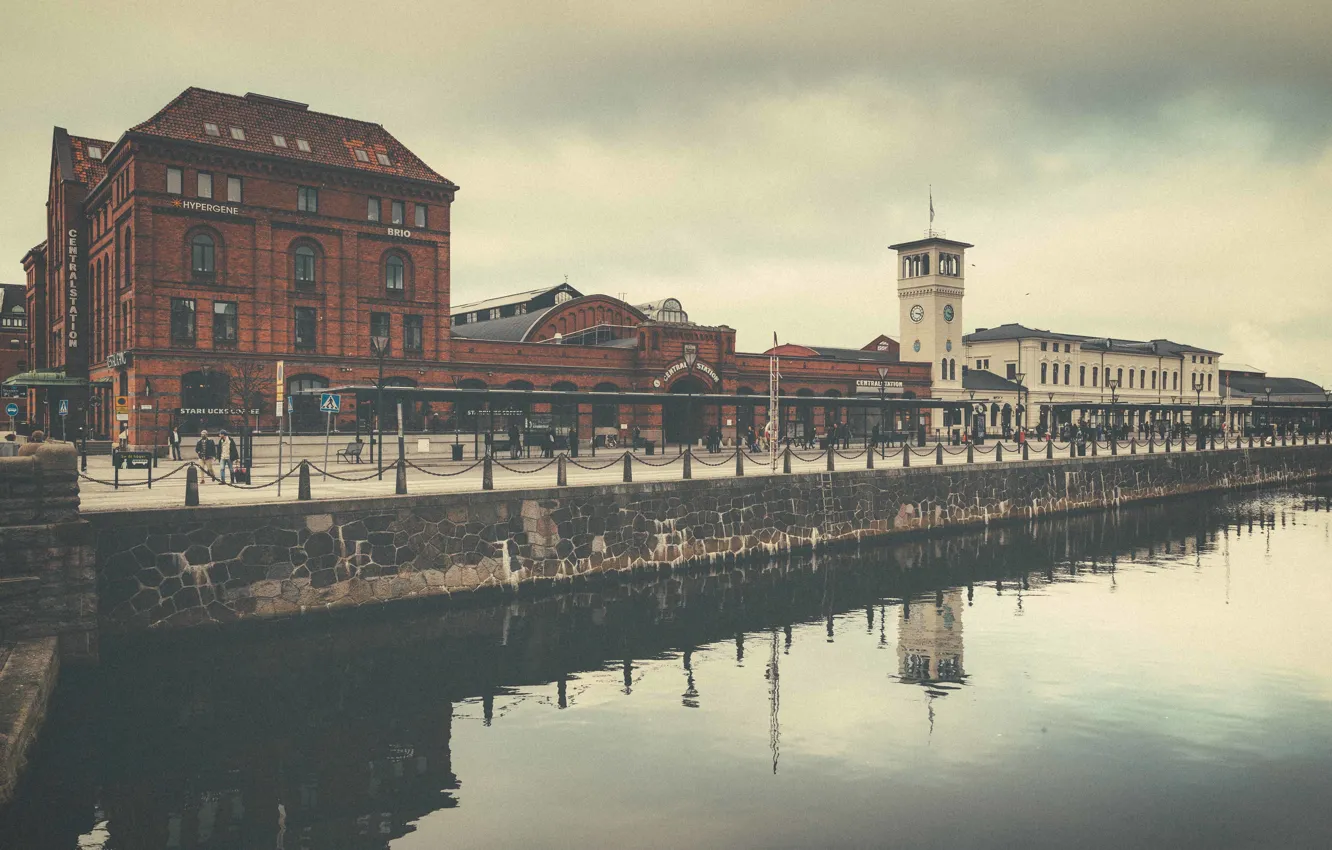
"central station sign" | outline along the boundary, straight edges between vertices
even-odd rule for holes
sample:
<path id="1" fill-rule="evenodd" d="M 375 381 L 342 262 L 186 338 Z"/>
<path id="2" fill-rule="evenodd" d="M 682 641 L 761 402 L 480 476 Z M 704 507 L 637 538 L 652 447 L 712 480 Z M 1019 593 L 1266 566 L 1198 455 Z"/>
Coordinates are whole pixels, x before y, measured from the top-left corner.
<path id="1" fill-rule="evenodd" d="M 900 394 L 904 388 L 904 383 L 901 381 L 880 381 L 872 379 L 858 379 L 856 382 L 856 391 L 869 390 L 878 391 L 881 387 L 886 394 Z"/>
<path id="2" fill-rule="evenodd" d="M 663 374 L 662 381 L 668 381 L 679 372 L 689 370 L 688 364 L 682 359 L 670 365 Z M 719 382 L 720 378 L 717 372 L 709 365 L 701 360 L 694 363 L 693 369 L 707 376 L 715 383 Z"/>

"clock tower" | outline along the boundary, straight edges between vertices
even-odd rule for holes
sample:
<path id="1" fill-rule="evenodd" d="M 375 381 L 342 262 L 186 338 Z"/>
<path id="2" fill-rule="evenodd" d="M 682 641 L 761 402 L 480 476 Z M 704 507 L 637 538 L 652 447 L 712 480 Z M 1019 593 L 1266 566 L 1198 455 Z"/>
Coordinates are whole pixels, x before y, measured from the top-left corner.
<path id="1" fill-rule="evenodd" d="M 925 238 L 889 246 L 897 255 L 901 358 L 905 361 L 932 362 L 932 383 L 935 388 L 960 394 L 962 383 L 962 365 L 966 363 L 962 345 L 965 250 L 973 245 L 933 235 Z"/>

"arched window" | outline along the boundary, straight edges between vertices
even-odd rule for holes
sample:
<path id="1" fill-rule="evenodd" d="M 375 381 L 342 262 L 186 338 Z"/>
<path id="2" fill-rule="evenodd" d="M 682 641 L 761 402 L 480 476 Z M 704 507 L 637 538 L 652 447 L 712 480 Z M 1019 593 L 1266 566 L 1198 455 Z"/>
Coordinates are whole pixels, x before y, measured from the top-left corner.
<path id="1" fill-rule="evenodd" d="M 201 233 L 194 236 L 191 242 L 192 270 L 195 274 L 213 274 L 215 270 L 215 244 L 211 236 Z"/>
<path id="2" fill-rule="evenodd" d="M 1179 375 L 1178 371 L 1172 372 L 1172 389 L 1177 390 L 1178 388 L 1178 381 Z"/>
<path id="3" fill-rule="evenodd" d="M 314 249 L 307 245 L 299 245 L 294 252 L 294 281 L 296 289 L 314 289 L 316 285 L 316 255 Z"/>
<path id="4" fill-rule="evenodd" d="M 1151 388 L 1156 390 L 1157 386 L 1157 373 L 1154 369 L 1151 373 Z"/>
<path id="5" fill-rule="evenodd" d="M 133 276 L 133 256 L 132 235 L 131 231 L 128 227 L 124 232 L 124 240 L 123 255 L 124 273 L 123 282 L 125 286 L 131 285 Z"/>
<path id="6" fill-rule="evenodd" d="M 1068 386 L 1071 382 L 1071 364 L 1067 363 L 1064 366 L 1064 384 Z"/>
<path id="7" fill-rule="evenodd" d="M 1208 373 L 1207 378 L 1207 391 L 1212 391 L 1213 377 L 1211 373 Z"/>
<path id="8" fill-rule="evenodd" d="M 949 359 L 949 381 L 956 381 L 956 363 L 955 359 Z"/>
<path id="9" fill-rule="evenodd" d="M 1048 378 L 1047 374 L 1048 370 L 1048 363 L 1041 363 L 1041 371 L 1040 384 L 1046 384 Z"/>
<path id="10" fill-rule="evenodd" d="M 1139 372 L 1139 387 L 1145 389 L 1146 387 L 1146 370 L 1142 368 Z"/>
<path id="11" fill-rule="evenodd" d="M 1123 371 L 1122 367 L 1117 368 L 1117 377 L 1116 382 L 1119 387 L 1123 388 Z"/>
<path id="12" fill-rule="evenodd" d="M 1094 387 L 1098 386 L 1099 367 L 1094 366 L 1092 370 L 1092 386 Z"/>
<path id="13" fill-rule="evenodd" d="M 941 358 L 941 366 L 939 380 L 948 380 L 948 358 Z"/>
<path id="14" fill-rule="evenodd" d="M 1080 365 L 1079 370 L 1079 386 L 1086 386 L 1086 365 Z"/>
<path id="15" fill-rule="evenodd" d="M 1135 374 L 1134 370 L 1130 369 L 1129 372 L 1129 388 L 1134 388 Z"/>
<path id="16" fill-rule="evenodd" d="M 385 264 L 385 289 L 389 295 L 402 295 L 405 291 L 406 270 L 404 261 L 400 256 L 390 255 Z"/>

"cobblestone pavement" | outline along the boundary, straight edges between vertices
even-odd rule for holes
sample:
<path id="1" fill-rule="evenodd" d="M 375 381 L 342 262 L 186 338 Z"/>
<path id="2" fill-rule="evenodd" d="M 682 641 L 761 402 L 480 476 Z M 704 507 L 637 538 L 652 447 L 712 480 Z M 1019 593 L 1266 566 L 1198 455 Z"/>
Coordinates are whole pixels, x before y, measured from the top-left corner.
<path id="1" fill-rule="evenodd" d="M 112 511 L 183 506 L 187 462 L 161 459 L 149 489 L 146 470 L 121 470 L 119 490 L 110 485 L 114 475 L 110 457 L 90 457 L 80 482 L 83 511 Z M 375 465 L 330 462 L 325 468 L 321 455 L 308 449 L 297 453 L 311 460 L 311 497 L 316 500 L 367 498 L 395 495 L 395 470 L 387 465 L 380 481 Z M 284 458 L 285 478 L 278 487 L 276 457 L 262 451 L 257 454 L 251 486 L 231 486 L 208 480 L 200 485 L 200 506 L 295 501 L 298 493 L 298 464 Z M 445 461 L 437 454 L 416 454 L 409 440 L 407 486 L 409 495 L 481 491 L 482 487 L 482 462 L 469 458 L 461 462 Z M 551 459 L 510 460 L 504 452 L 495 459 L 493 478 L 495 490 L 553 487 L 557 485 L 557 464 Z M 569 486 L 614 484 L 622 482 L 624 450 L 599 450 L 595 458 L 586 452 L 578 458 L 567 458 L 567 477 Z M 683 477 L 683 455 L 674 452 L 649 456 L 635 451 L 631 464 L 634 482 L 676 480 Z M 715 453 L 700 452 L 693 455 L 692 478 L 699 479 L 732 477 L 737 473 L 734 448 Z M 1003 463 L 1021 463 L 1021 449 L 1016 443 L 989 442 L 974 449 L 974 464 L 998 463 L 996 447 L 1002 447 Z M 826 454 L 813 449 L 792 452 L 792 474 L 826 472 Z M 865 448 L 856 446 L 836 454 L 835 465 L 840 472 L 866 468 Z M 766 455 L 745 455 L 744 474 L 751 477 L 774 474 Z M 902 467 L 902 447 L 892 447 L 875 454 L 875 468 Z M 936 445 L 912 448 L 911 466 L 937 465 Z M 967 447 L 944 445 L 944 465 L 967 464 Z M 1046 459 L 1046 443 L 1032 442 L 1029 455 L 1032 462 Z M 1056 442 L 1053 455 L 1057 459 L 1070 457 L 1069 444 Z M 1101 442 L 1097 450 L 1102 456 L 1110 453 L 1109 443 Z M 1129 454 L 1129 443 L 1119 443 L 1118 453 Z M 1136 444 L 1137 453 L 1147 453 L 1146 444 Z M 1153 449 L 1160 454 L 1165 447 L 1158 443 Z M 782 474 L 780 455 L 775 474 Z"/>

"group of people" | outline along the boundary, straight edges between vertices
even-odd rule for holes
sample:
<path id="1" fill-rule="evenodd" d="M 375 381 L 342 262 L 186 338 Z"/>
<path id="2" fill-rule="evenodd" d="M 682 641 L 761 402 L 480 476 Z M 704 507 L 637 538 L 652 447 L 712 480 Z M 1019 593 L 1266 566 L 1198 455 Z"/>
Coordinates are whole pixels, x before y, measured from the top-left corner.
<path id="1" fill-rule="evenodd" d="M 223 485 L 228 483 L 228 473 L 232 474 L 230 483 L 235 483 L 235 471 L 240 457 L 239 446 L 226 430 L 221 430 L 216 441 L 211 439 L 207 430 L 202 430 L 195 446 L 195 453 L 207 477 L 199 482 L 203 484 L 209 478 L 220 481 Z M 180 460 L 180 435 L 178 429 L 173 427 L 171 435 L 171 445 L 174 460 Z M 220 461 L 218 472 L 214 471 L 214 461 Z"/>

